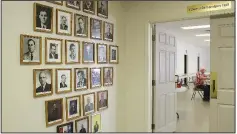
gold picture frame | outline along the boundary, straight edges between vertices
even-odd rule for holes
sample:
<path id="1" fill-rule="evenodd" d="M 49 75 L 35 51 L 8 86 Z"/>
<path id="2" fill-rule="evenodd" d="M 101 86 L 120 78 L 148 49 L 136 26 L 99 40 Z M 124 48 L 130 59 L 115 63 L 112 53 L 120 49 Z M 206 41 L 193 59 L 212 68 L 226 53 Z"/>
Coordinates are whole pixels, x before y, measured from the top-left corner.
<path id="1" fill-rule="evenodd" d="M 76 1 L 79 2 L 79 5 L 77 9 L 73 4 L 73 6 L 68 3 L 70 2 L 67 2 L 71 0 L 69 0 L 67 1 L 66 2 L 66 7 L 74 9 L 80 11 L 81 9 L 81 0 L 73 0 L 74 3 Z"/>
<path id="2" fill-rule="evenodd" d="M 89 120 L 89 116 L 87 116 L 82 118 L 81 118 L 77 120 L 75 120 L 75 127 L 76 133 L 79 133 L 79 131 L 77 127 L 78 125 L 77 126 L 78 122 L 79 122 L 86 119 L 87 121 L 87 132 L 85 133 L 89 133 L 90 132 L 89 129 L 90 131 Z"/>
<path id="3" fill-rule="evenodd" d="M 66 120 L 69 121 L 76 119 L 80 117 L 81 117 L 81 103 L 82 105 L 81 100 L 81 96 L 79 95 L 76 96 L 66 97 Z M 70 101 L 70 99 L 77 99 L 77 105 L 78 108 L 77 111 L 78 109 L 77 113 L 79 113 L 73 116 L 74 117 L 69 117 L 70 112 L 69 107 L 68 101 Z"/>
<path id="4" fill-rule="evenodd" d="M 65 64 L 76 64 L 80 63 L 80 57 L 81 59 L 80 52 L 80 41 L 74 40 L 65 40 Z M 78 45 L 75 45 L 75 48 L 77 48 L 76 51 L 77 49 L 76 55 L 77 53 L 77 59 L 78 61 L 77 62 L 72 60 L 73 61 L 69 61 L 68 58 L 71 56 L 69 55 L 68 57 L 68 54 L 71 48 L 72 47 L 67 45 L 70 45 L 68 43 L 71 42 L 73 42 Z M 68 48 L 69 46 L 69 50 Z"/>
<path id="5" fill-rule="evenodd" d="M 93 92 L 94 93 L 90 93 L 84 94 L 82 96 L 82 102 L 83 106 L 82 104 L 83 108 L 83 114 L 84 116 L 89 115 L 95 112 L 96 112 L 96 106 L 95 108 L 96 104 L 96 99 L 95 101 L 96 97 L 95 99 L 95 93 Z M 88 95 L 92 95 L 93 97 L 93 104 L 94 102 L 93 107 L 93 111 L 89 111 L 88 113 L 85 112 L 85 108 L 86 104 L 84 103 L 87 103 L 83 100 L 86 98 L 84 97 Z"/>
<path id="6" fill-rule="evenodd" d="M 34 3 L 33 14 L 33 27 L 34 31 L 38 32 L 53 33 L 53 11 L 54 13 L 53 9 L 55 8 L 52 7 L 37 3 Z M 44 23 L 46 24 L 42 26 L 40 20 L 40 18 L 38 17 L 40 13 L 41 12 L 37 10 L 41 10 L 37 8 L 42 8 L 40 9 L 44 11 L 42 12 L 46 14 L 43 15 L 47 14 L 47 17 L 45 17 L 50 19 L 51 20 L 47 23 Z M 46 13 L 49 12 L 51 13 Z"/>
<path id="7" fill-rule="evenodd" d="M 102 71 L 101 67 L 96 67 L 94 68 L 90 68 L 90 89 L 98 88 L 102 86 Z M 100 69 L 100 81 L 99 85 L 97 85 L 93 86 L 93 75 L 92 77 L 93 73 L 92 75 L 94 69 Z"/>
<path id="8" fill-rule="evenodd" d="M 74 36 L 87 38 L 88 36 L 89 31 L 88 28 L 89 20 L 88 16 L 83 15 L 75 13 L 74 16 Z M 78 34 L 77 30 L 78 18 L 80 18 L 80 17 L 84 19 L 85 20 L 84 24 L 85 23 L 84 29 L 85 31 L 86 29 L 85 34 L 79 34 L 81 33 Z"/>
<path id="9" fill-rule="evenodd" d="M 56 74 L 56 93 L 59 94 L 72 92 L 72 69 L 68 68 L 57 68 L 56 70 L 55 68 Z M 59 87 L 60 89 L 62 85 L 63 88 L 64 85 L 62 84 L 60 82 L 60 87 L 58 86 L 59 82 L 58 78 L 59 76 L 59 71 L 70 71 L 69 76 L 70 74 L 69 79 L 70 77 L 69 84 L 67 83 L 65 83 L 65 87 L 66 85 L 68 88 L 68 90 L 63 91 L 59 91 Z M 63 75 L 67 78 L 68 78 L 65 74 L 61 74 Z"/>
<path id="10" fill-rule="evenodd" d="M 50 38 L 46 37 L 45 40 L 45 63 L 48 64 L 62 64 L 62 51 L 63 43 L 63 39 L 54 38 Z M 60 50 L 57 52 L 60 52 L 60 60 L 56 61 L 49 61 L 48 58 L 50 59 L 49 53 L 48 50 L 49 52 L 48 47 L 48 42 L 51 40 L 56 41 L 60 41 Z M 59 57 L 59 54 L 57 54 L 58 56 L 56 57 Z M 57 49 L 56 47 L 55 49 Z M 49 47 L 50 49 L 50 46 Z"/>
<path id="11" fill-rule="evenodd" d="M 20 64 L 23 65 L 40 65 L 42 62 L 42 37 L 40 36 L 35 36 L 23 34 L 21 34 L 20 37 Z M 25 40 L 23 39 L 28 38 L 29 38 L 28 41 L 29 43 L 31 39 L 34 43 L 34 44 L 36 51 L 35 51 L 38 57 L 38 62 L 36 61 L 31 61 L 33 62 L 29 61 L 35 59 L 32 57 L 34 59 L 29 59 L 31 58 L 31 54 L 30 50 L 26 51 L 26 53 L 24 50 L 26 46 L 25 45 Z M 34 40 L 32 39 L 35 39 L 39 40 L 38 43 Z M 29 62 L 27 62 L 23 60 L 27 60 Z M 27 44 L 29 50 L 29 48 L 28 44 Z M 38 53 L 37 51 L 38 49 Z"/>
<path id="12" fill-rule="evenodd" d="M 115 45 L 110 45 L 109 48 L 109 63 L 112 64 L 118 64 L 119 62 L 119 47 Z M 113 60 L 113 57 L 110 55 L 114 52 L 110 52 L 112 51 L 112 48 L 116 48 L 117 49 L 116 52 L 116 60 Z"/>
<path id="13" fill-rule="evenodd" d="M 88 68 L 74 68 L 74 87 L 75 91 L 89 90 L 88 89 L 88 87 L 89 83 L 88 85 L 89 80 L 87 79 L 89 79 L 89 75 Z M 78 71 L 81 71 L 84 70 L 86 71 L 86 74 L 83 75 L 85 75 L 83 79 L 84 79 L 86 75 L 86 85 L 85 83 L 86 87 L 82 88 L 78 88 L 77 84 L 78 85 L 77 79 L 77 75 Z"/>
<path id="14" fill-rule="evenodd" d="M 60 9 L 56 9 L 56 34 L 70 36 L 72 35 L 72 25 L 73 17 L 73 13 L 65 10 Z M 68 31 L 70 32 L 67 33 L 58 31 L 63 29 L 61 29 L 61 25 L 58 21 L 59 17 L 58 18 L 59 12 L 63 12 L 71 15 L 68 16 L 70 16 L 70 20 L 68 24 L 69 25 L 64 25 L 67 26 L 66 28 L 68 28 L 67 32 Z M 69 26 L 71 27 L 69 28 L 68 29 Z M 63 30 L 65 30 L 64 28 Z"/>
<path id="15" fill-rule="evenodd" d="M 33 69 L 33 94 L 34 98 L 45 96 L 49 96 L 53 94 L 53 69 Z M 40 82 L 39 78 L 40 80 L 40 74 L 43 73 L 45 74 L 45 77 L 43 77 L 47 80 L 43 81 L 42 80 L 40 81 L 47 83 L 45 84 L 43 90 L 41 86 L 40 87 L 41 82 L 37 87 L 37 78 Z M 47 81 L 48 78 L 50 79 L 50 85 Z M 47 76 L 50 74 L 50 77 L 48 77 Z"/>
<path id="16" fill-rule="evenodd" d="M 108 108 L 108 90 L 103 90 L 105 91 L 101 91 L 97 92 L 97 111 L 101 111 Z M 99 99 L 101 97 L 99 96 L 101 92 L 102 93 L 105 92 L 106 92 L 106 99 L 105 97 L 106 101 L 105 99 L 106 103 L 105 105 L 107 106 L 101 107 L 100 106 L 101 104 L 104 105 L 102 101 L 101 103 Z"/>
<path id="17" fill-rule="evenodd" d="M 95 4 L 96 6 L 95 2 L 97 1 L 93 1 L 89 0 L 91 1 L 82 1 L 82 8 L 83 12 L 88 13 L 94 15 L 95 13 Z M 87 3 L 85 2 L 92 2 L 91 5 L 91 7 L 88 6 L 87 8 Z M 91 10 L 91 8 L 92 8 L 92 9 Z"/>
<path id="18" fill-rule="evenodd" d="M 113 42 L 114 38 L 114 25 L 115 24 L 111 23 L 104 21 L 103 24 L 103 40 L 111 42 Z M 111 33 L 111 29 L 109 33 L 106 33 L 106 31 L 109 31 L 105 29 L 107 28 L 106 25 L 108 25 L 112 26 L 112 31 Z"/>
<path id="19" fill-rule="evenodd" d="M 113 67 L 103 67 L 103 86 L 112 86 L 113 85 L 114 73 Z M 110 80 L 106 79 L 106 73 L 105 75 L 106 71 L 105 70 L 107 69 L 111 69 L 112 71 L 112 80 L 108 79 Z M 107 82 L 107 81 L 111 81 L 112 82 Z"/>
<path id="20" fill-rule="evenodd" d="M 95 43 L 91 42 L 87 42 L 83 41 L 82 46 L 82 63 L 86 64 L 90 64 L 95 63 Z M 91 53 L 90 51 L 88 55 L 85 55 L 84 51 L 86 43 L 87 44 L 91 44 L 93 49 Z M 86 57 L 89 57 L 89 54 L 93 54 L 92 59 L 93 57 L 93 60 L 87 59 L 89 60 L 85 60 Z"/>
<path id="21" fill-rule="evenodd" d="M 108 1 L 97 1 L 97 16 L 107 19 L 108 17 Z M 106 13 L 104 14 L 102 14 L 102 11 L 99 6 L 99 2 L 102 2 L 100 3 L 105 2 L 106 2 Z"/>
<path id="22" fill-rule="evenodd" d="M 97 43 L 97 54 L 96 54 L 97 56 L 96 57 L 97 57 L 97 62 L 98 64 L 105 64 L 108 63 L 107 44 Z M 105 57 L 102 57 L 102 59 L 100 58 L 100 51 L 99 51 L 99 46 L 104 46 L 105 47 L 105 52 L 104 52 L 105 53 Z M 105 60 L 103 58 L 105 58 Z M 102 62 L 101 60 L 103 60 Z M 101 60 L 100 60 L 101 59 Z"/>
<path id="23" fill-rule="evenodd" d="M 93 18 L 90 18 L 90 37 L 91 39 L 102 40 L 102 36 L 103 30 L 102 25 L 103 27 L 102 23 L 102 20 L 97 19 Z M 100 29 L 99 33 L 99 37 L 97 37 L 93 34 L 97 34 L 93 32 L 95 31 L 92 29 L 96 26 L 94 26 L 94 21 L 98 21 L 100 24 L 99 23 L 100 28 L 98 29 Z"/>

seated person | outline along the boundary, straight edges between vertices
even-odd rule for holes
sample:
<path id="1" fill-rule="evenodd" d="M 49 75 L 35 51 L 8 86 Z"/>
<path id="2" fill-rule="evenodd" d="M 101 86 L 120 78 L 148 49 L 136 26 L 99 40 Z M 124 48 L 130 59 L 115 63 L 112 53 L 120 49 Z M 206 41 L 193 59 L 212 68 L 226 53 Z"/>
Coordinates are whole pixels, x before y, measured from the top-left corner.
<path id="1" fill-rule="evenodd" d="M 196 83 L 195 81 L 196 88 L 198 88 L 203 89 L 204 93 L 203 101 L 209 101 L 210 99 L 210 85 L 207 85 L 204 83 L 206 79 L 207 81 L 208 77 L 209 76 L 205 75 L 205 71 L 207 71 L 203 68 L 199 71 L 201 72 L 197 72 L 196 77 Z"/>

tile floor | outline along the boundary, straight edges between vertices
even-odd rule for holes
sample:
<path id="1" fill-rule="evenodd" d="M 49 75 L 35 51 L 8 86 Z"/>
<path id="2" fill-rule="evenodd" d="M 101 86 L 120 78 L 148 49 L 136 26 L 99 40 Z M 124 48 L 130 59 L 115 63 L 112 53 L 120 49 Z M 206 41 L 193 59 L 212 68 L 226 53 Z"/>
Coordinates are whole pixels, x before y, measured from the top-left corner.
<path id="1" fill-rule="evenodd" d="M 191 100 L 191 96 L 193 92 L 191 88 L 190 89 L 184 92 L 181 92 L 177 93 L 177 112 L 178 112 L 180 117 L 179 118 L 177 121 L 177 128 L 176 132 L 209 132 L 209 109 L 210 107 L 209 102 L 203 102 L 201 98 L 198 93 L 196 95 L 194 100 Z"/>

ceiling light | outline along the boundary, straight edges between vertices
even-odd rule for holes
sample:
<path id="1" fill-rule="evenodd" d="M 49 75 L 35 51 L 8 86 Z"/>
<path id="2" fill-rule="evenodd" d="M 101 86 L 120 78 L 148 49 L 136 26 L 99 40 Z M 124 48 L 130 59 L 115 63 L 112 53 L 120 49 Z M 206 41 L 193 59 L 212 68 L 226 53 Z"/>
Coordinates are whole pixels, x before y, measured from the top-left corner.
<path id="1" fill-rule="evenodd" d="M 206 42 L 210 42 L 210 40 L 203 40 Z"/>
<path id="2" fill-rule="evenodd" d="M 210 36 L 210 34 L 197 34 L 199 35 L 195 35 L 198 36 Z"/>
<path id="3" fill-rule="evenodd" d="M 182 27 L 181 28 L 185 30 L 194 29 L 199 29 L 206 28 L 210 28 L 210 25 L 200 25 L 196 26 L 192 26 Z"/>

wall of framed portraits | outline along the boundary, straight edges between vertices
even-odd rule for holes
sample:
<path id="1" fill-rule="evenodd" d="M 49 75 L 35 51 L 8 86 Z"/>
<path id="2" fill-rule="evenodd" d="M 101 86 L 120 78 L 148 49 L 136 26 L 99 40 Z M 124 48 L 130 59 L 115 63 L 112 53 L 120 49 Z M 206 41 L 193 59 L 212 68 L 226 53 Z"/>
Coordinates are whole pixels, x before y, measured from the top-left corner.
<path id="1" fill-rule="evenodd" d="M 101 7 L 106 5 L 106 3 L 92 2 L 94 3 L 82 3 L 82 1 L 70 1 L 61 3 L 61 1 L 50 2 L 42 1 L 5 1 L 2 3 L 3 13 L 3 43 L 2 47 L 3 51 L 2 90 L 2 106 L 3 132 L 89 132 L 93 132 L 97 131 L 104 132 L 117 132 L 118 105 L 121 105 L 117 96 L 123 94 L 118 91 L 118 79 L 119 61 L 119 50 L 125 42 L 124 36 L 123 8 L 120 2 L 108 2 L 107 6 L 108 12 Z"/>

